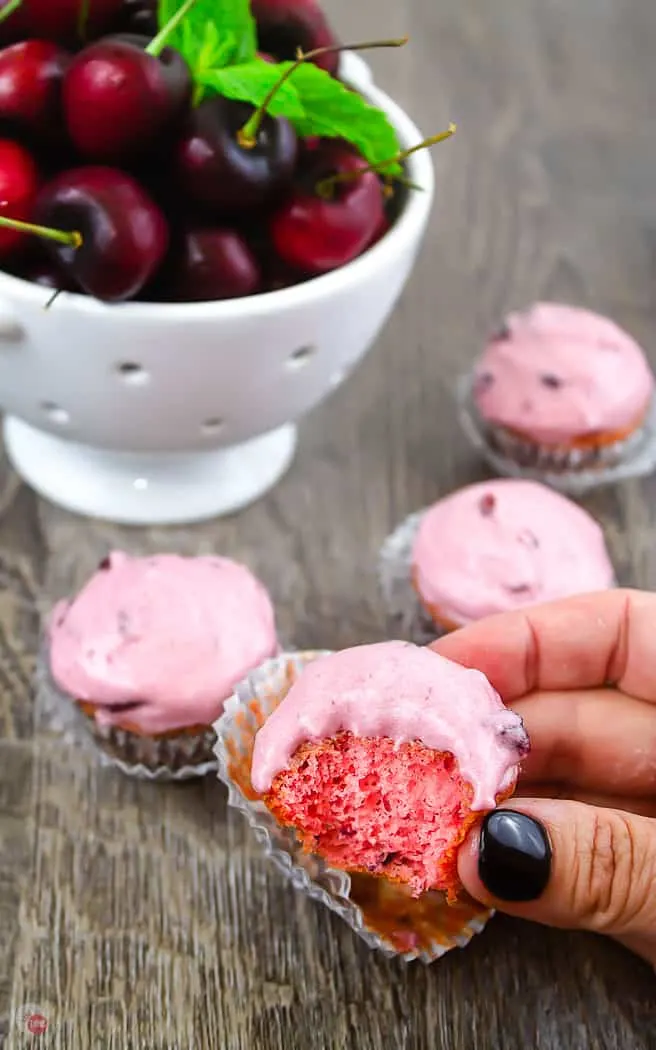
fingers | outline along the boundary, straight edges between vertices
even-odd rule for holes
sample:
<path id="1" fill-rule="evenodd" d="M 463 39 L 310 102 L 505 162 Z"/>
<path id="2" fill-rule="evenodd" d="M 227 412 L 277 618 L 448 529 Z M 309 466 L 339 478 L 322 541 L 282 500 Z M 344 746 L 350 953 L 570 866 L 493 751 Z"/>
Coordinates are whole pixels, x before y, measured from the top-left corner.
<path id="1" fill-rule="evenodd" d="M 654 705 L 625 696 L 612 689 L 594 689 L 589 691 L 535 694 L 513 703 L 513 709 L 522 717 L 531 742 L 531 750 L 522 764 L 522 779 L 574 786 L 578 789 L 607 794 L 656 796 L 656 713 Z"/>
<path id="2" fill-rule="evenodd" d="M 558 927 L 584 929 L 607 934 L 641 945 L 641 952 L 652 964 L 656 964 L 656 822 L 640 816 L 570 801 L 521 799 L 486 816 L 480 830 L 471 834 L 459 855 L 459 875 L 467 891 L 478 900 L 513 915 Z"/>
<path id="3" fill-rule="evenodd" d="M 557 786 L 547 783 L 522 783 L 513 797 L 513 803 L 523 798 L 538 798 L 571 800 L 602 808 L 613 809 L 646 817 L 656 819 L 656 797 L 626 796 L 591 792 L 566 786 Z"/>
<path id="4" fill-rule="evenodd" d="M 612 683 L 627 694 L 652 702 L 656 701 L 656 652 L 653 642 L 656 625 L 656 594 L 622 589 L 616 589 L 589 595 L 583 595 L 521 611 L 498 615 L 472 624 L 438 640 L 432 647 L 446 657 L 484 672 L 507 703 L 539 689 L 552 691 L 589 688 Z"/>

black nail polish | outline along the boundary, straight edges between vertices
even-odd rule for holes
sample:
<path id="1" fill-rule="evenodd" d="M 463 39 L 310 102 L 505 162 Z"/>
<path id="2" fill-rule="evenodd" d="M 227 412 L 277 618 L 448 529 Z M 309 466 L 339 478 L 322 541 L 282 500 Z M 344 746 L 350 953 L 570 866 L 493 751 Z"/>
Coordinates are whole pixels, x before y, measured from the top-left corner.
<path id="1" fill-rule="evenodd" d="M 552 851 L 546 831 L 538 821 L 520 812 L 502 809 L 491 812 L 483 821 L 480 837 L 478 870 L 480 879 L 491 894 L 501 900 L 509 902 L 523 902 L 535 900 L 541 896 L 547 886 L 550 876 Z"/>

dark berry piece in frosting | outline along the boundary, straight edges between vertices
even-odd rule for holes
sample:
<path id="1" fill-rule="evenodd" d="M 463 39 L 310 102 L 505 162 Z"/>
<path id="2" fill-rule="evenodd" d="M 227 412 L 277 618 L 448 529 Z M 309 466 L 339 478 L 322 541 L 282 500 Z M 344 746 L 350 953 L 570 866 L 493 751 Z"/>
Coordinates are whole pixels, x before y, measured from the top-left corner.
<path id="1" fill-rule="evenodd" d="M 475 376 L 475 392 L 479 394 L 484 392 L 492 386 L 494 382 L 494 375 L 489 372 L 482 372 Z"/>
<path id="2" fill-rule="evenodd" d="M 511 337 L 511 331 L 507 323 L 503 323 L 499 329 L 491 336 L 491 341 L 496 342 L 508 341 Z"/>
<path id="3" fill-rule="evenodd" d="M 98 570 L 103 571 L 108 571 L 111 566 L 111 561 L 109 556 L 105 556 L 98 564 Z"/>
<path id="4" fill-rule="evenodd" d="M 551 389 L 559 389 L 564 385 L 564 381 L 556 375 L 549 373 L 545 373 L 540 376 L 541 385 Z"/>
<path id="5" fill-rule="evenodd" d="M 479 508 L 482 516 L 487 517 L 491 516 L 493 514 L 496 504 L 496 497 L 491 493 L 485 493 L 479 501 Z"/>

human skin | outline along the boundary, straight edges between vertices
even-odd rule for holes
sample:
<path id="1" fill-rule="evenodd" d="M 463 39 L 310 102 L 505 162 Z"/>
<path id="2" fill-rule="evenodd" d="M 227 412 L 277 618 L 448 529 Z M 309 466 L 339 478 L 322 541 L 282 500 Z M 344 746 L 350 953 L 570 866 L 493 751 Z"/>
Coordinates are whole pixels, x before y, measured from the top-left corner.
<path id="1" fill-rule="evenodd" d="M 512 915 L 563 928 L 583 929 L 609 935 L 656 966 L 656 632 L 656 595 L 624 588 L 572 598 L 482 620 L 439 639 L 433 646 L 441 655 L 484 672 L 507 704 L 522 717 L 531 741 L 531 753 L 524 762 L 517 795 L 502 807 L 504 812 L 527 814 L 543 828 L 551 847 L 543 890 L 534 900 L 507 901 L 491 894 L 481 878 L 481 831 L 473 830 L 459 854 L 459 875 L 466 889 L 477 899 Z"/>

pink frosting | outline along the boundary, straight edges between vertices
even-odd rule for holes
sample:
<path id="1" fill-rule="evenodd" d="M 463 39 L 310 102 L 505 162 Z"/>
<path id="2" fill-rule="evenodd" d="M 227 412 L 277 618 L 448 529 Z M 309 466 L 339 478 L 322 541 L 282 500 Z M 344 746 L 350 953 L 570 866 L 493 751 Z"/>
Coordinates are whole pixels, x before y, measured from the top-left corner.
<path id="1" fill-rule="evenodd" d="M 413 566 L 417 588 L 425 601 L 439 610 L 445 620 L 460 625 L 495 613 L 577 594 L 606 589 L 614 585 L 614 575 L 601 528 L 581 507 L 549 488 L 533 481 L 503 479 L 472 485 L 451 494 L 428 509 L 421 519 L 413 550 Z"/>
<path id="2" fill-rule="evenodd" d="M 495 805 L 497 794 L 512 785 L 519 760 L 528 751 L 528 738 L 520 718 L 506 707 L 483 673 L 462 667 L 428 649 L 397 640 L 349 649 L 320 658 L 307 667 L 256 736 L 252 762 L 251 779 L 256 792 L 265 793 L 302 743 L 330 738 L 340 731 L 349 731 L 359 737 L 389 737 L 398 744 L 419 740 L 431 749 L 453 753 L 462 776 L 474 787 L 473 810 L 489 809 Z"/>
<path id="3" fill-rule="evenodd" d="M 525 312 L 509 314 L 502 331 L 490 342 L 475 369 L 474 399 L 481 416 L 489 422 L 512 429 L 546 445 L 555 445 L 584 435 L 627 430 L 633 427 L 646 411 L 654 390 L 654 378 L 640 346 L 612 321 L 588 311 L 559 304 L 538 303 Z"/>
<path id="4" fill-rule="evenodd" d="M 49 624 L 51 673 L 57 685 L 74 698 L 98 705 L 95 718 L 103 725 L 133 724 L 146 734 L 155 734 L 197 724 L 210 725 L 220 715 L 224 702 L 239 679 L 278 650 L 273 608 L 266 590 L 245 566 L 224 558 L 211 556 L 188 558 L 167 554 L 138 559 L 116 551 L 109 556 L 75 599 L 57 604 Z"/>

